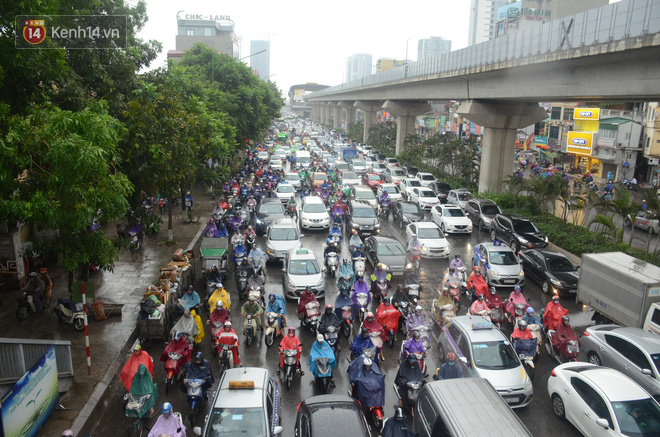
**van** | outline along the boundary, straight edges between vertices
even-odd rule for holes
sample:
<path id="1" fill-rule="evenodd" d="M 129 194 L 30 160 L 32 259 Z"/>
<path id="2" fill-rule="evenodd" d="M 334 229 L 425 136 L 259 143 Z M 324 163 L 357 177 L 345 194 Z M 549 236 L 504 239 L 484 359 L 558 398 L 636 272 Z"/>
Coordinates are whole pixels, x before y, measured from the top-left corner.
<path id="1" fill-rule="evenodd" d="M 419 433 L 419 437 L 454 437 L 472 435 L 482 435 L 486 436 L 505 435 L 509 437 L 516 437 L 521 436 L 528 437 L 532 435 L 486 379 L 478 378 L 462 378 L 448 380 L 436 381 L 426 384 L 419 394 L 414 411 L 413 422 L 413 430 Z"/>
<path id="2" fill-rule="evenodd" d="M 295 157 L 296 165 L 302 165 L 303 168 L 306 169 L 308 168 L 311 162 L 311 157 L 310 152 L 303 150 L 299 150 L 295 152 Z"/>

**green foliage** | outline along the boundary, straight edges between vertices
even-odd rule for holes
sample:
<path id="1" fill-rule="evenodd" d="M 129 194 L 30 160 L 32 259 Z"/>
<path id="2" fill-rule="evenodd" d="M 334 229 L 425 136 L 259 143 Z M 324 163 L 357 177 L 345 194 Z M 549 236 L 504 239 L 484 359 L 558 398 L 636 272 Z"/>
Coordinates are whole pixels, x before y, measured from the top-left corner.
<path id="1" fill-rule="evenodd" d="M 369 137 L 368 144 L 382 152 L 382 153 L 391 155 L 394 154 L 394 149 L 396 137 L 396 132 L 397 128 L 395 123 L 389 119 L 386 122 L 372 124 L 369 129 Z"/>
<path id="2" fill-rule="evenodd" d="M 364 143 L 364 137 L 363 139 L 364 129 L 364 121 L 359 121 L 359 122 L 348 124 L 347 134 L 349 138 L 353 139 L 359 143 Z"/>

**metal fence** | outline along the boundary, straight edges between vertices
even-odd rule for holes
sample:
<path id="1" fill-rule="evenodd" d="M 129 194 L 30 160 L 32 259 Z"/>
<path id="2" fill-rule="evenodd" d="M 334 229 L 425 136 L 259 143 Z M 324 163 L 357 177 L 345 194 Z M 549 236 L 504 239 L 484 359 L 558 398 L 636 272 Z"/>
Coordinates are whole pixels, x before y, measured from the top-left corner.
<path id="1" fill-rule="evenodd" d="M 453 72 L 459 74 L 462 70 L 562 51 L 641 36 L 660 32 L 660 0 L 624 0 L 619 2 L 542 24 L 443 55 L 436 56 L 315 92 L 310 97 L 322 96 L 348 90 L 416 78 L 441 75 Z"/>
<path id="2" fill-rule="evenodd" d="M 8 383 L 18 381 L 46 352 L 51 346 L 55 346 L 55 352 L 57 365 L 58 377 L 73 376 L 73 367 L 71 355 L 71 341 L 18 339 L 0 338 L 0 383 Z"/>

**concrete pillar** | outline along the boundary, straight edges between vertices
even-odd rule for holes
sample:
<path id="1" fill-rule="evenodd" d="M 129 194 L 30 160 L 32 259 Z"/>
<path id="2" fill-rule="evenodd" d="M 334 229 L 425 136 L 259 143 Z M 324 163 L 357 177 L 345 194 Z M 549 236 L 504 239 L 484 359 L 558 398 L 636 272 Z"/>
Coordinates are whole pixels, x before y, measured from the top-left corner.
<path id="1" fill-rule="evenodd" d="M 382 109 L 386 110 L 397 116 L 397 131 L 395 147 L 397 156 L 405 150 L 405 139 L 408 134 L 414 134 L 416 118 L 418 115 L 422 115 L 432 110 L 431 105 L 427 102 L 414 102 L 396 101 L 388 100 L 383 104 Z"/>
<path id="2" fill-rule="evenodd" d="M 333 120 L 332 122 L 334 130 L 339 128 L 339 124 L 341 109 L 338 105 L 338 104 L 333 107 L 332 108 Z"/>
<path id="3" fill-rule="evenodd" d="M 339 112 L 340 116 L 340 120 L 342 119 L 341 115 L 344 109 L 346 110 L 346 118 L 345 129 L 348 130 L 348 125 L 355 122 L 355 110 L 353 101 L 345 102 L 347 101 L 342 101 L 338 104 L 340 109 Z"/>
<path id="4" fill-rule="evenodd" d="M 326 103 L 323 107 L 323 116 L 322 123 L 327 126 L 330 122 L 330 108 L 328 104 Z"/>
<path id="5" fill-rule="evenodd" d="M 548 118 L 547 112 L 535 103 L 515 102 L 468 101 L 461 103 L 457 111 L 460 115 L 485 128 L 482 143 L 482 153 L 480 171 L 479 192 L 501 192 L 503 183 L 507 176 L 512 175 L 517 130 L 531 125 L 537 122 Z"/>
<path id="6" fill-rule="evenodd" d="M 369 129 L 372 125 L 376 123 L 376 116 L 377 112 L 381 109 L 382 102 L 376 101 L 357 101 L 354 103 L 354 107 L 359 109 L 364 112 L 364 125 L 363 140 L 365 144 L 368 144 L 369 133 Z"/>

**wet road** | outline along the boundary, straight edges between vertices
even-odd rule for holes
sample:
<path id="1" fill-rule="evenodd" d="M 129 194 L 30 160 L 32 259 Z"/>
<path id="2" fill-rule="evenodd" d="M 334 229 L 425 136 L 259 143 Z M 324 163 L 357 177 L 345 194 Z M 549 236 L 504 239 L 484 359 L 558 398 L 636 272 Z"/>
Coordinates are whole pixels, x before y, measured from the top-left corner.
<path id="1" fill-rule="evenodd" d="M 534 386 L 534 399 L 527 408 L 515 410 L 534 436 L 548 436 L 553 435 L 571 436 L 579 434 L 572 426 L 555 418 L 551 410 L 546 388 L 549 375 L 556 362 L 543 351 L 538 363 Z M 303 368 L 306 372 L 302 379 L 296 378 L 290 390 L 282 387 L 282 408 L 281 413 L 285 436 L 292 436 L 298 403 L 303 399 L 318 394 L 306 364 L 309 348 L 316 337 L 307 329 L 303 329 L 297 333 L 303 345 Z M 112 385 L 106 414 L 109 420 L 103 420 L 93 434 L 103 437 L 112 437 L 126 432 L 130 423 L 123 415 L 122 405 L 123 387 L 118 381 Z M 423 283 L 421 303 L 429 320 L 432 299 L 450 260 L 422 260 L 421 275 Z M 185 394 L 176 385 L 165 395 L 165 376 L 163 366 L 158 360 L 164 344 L 145 345 L 145 349 L 156 360 L 155 369 L 159 392 L 158 407 L 167 400 L 173 404 L 175 411 L 186 412 Z M 266 367 L 274 375 L 279 359 L 276 345 L 266 348 L 261 335 L 249 348 L 245 348 L 243 338 L 240 351 L 244 365 Z M 386 375 L 386 395 L 385 416 L 392 416 L 397 401 L 392 386 L 398 367 L 398 358 L 402 337 L 400 333 L 397 342 L 392 350 L 385 346 L 384 354 L 386 359 L 380 367 Z M 472 246 L 488 239 L 488 235 L 475 230 L 471 236 L 449 236 L 453 255 L 459 253 L 470 268 L 471 264 Z M 347 359 L 348 341 L 341 336 L 340 344 L 342 349 L 338 357 L 339 366 L 335 371 L 336 387 L 331 392 L 345 394 L 348 389 L 346 370 L 348 363 Z M 550 299 L 543 294 L 537 284 L 528 281 L 522 290 L 528 301 L 537 311 L 537 316 Z M 282 293 L 282 280 L 281 263 L 269 263 L 266 293 Z M 590 315 L 584 313 L 568 298 L 563 298 L 563 305 L 569 309 L 572 321 L 578 333 L 588 323 Z M 232 313 L 237 333 L 242 334 L 242 324 L 237 316 L 240 310 L 232 269 L 225 287 L 232 296 Z M 305 231 L 303 246 L 322 254 L 322 245 L 328 231 L 316 232 Z M 383 235 L 393 237 L 406 244 L 404 232 L 391 221 L 382 224 Z M 205 339 L 198 348 L 212 364 L 216 377 L 219 367 L 217 360 L 212 358 L 208 330 Z M 321 300 L 322 307 L 327 303 L 333 304 L 338 293 L 333 279 L 327 274 L 327 292 L 325 300 Z M 298 326 L 296 314 L 297 304 L 291 300 L 287 302 L 287 318 L 292 326 Z M 437 347 L 432 347 L 427 361 L 430 374 L 438 365 Z M 470 303 L 463 295 L 461 315 Z M 511 290 L 503 290 L 499 292 L 501 299 L 506 299 Z M 511 332 L 511 326 L 506 324 L 503 329 L 507 337 Z M 265 251 L 264 237 L 259 237 L 258 244 Z M 342 257 L 349 257 L 348 250 L 344 247 Z M 195 425 L 204 425 L 201 416 Z M 200 279 L 196 290 L 203 290 Z M 439 330 L 434 326 L 434 335 L 438 336 Z M 367 266 L 367 272 L 371 274 L 372 266 Z M 148 427 L 154 423 L 155 417 L 148 423 Z M 402 279 L 397 276 L 394 286 Z M 207 313 L 201 317 L 206 321 Z M 188 436 L 193 435 L 189 428 Z M 374 313 L 376 308 L 372 303 Z"/>

